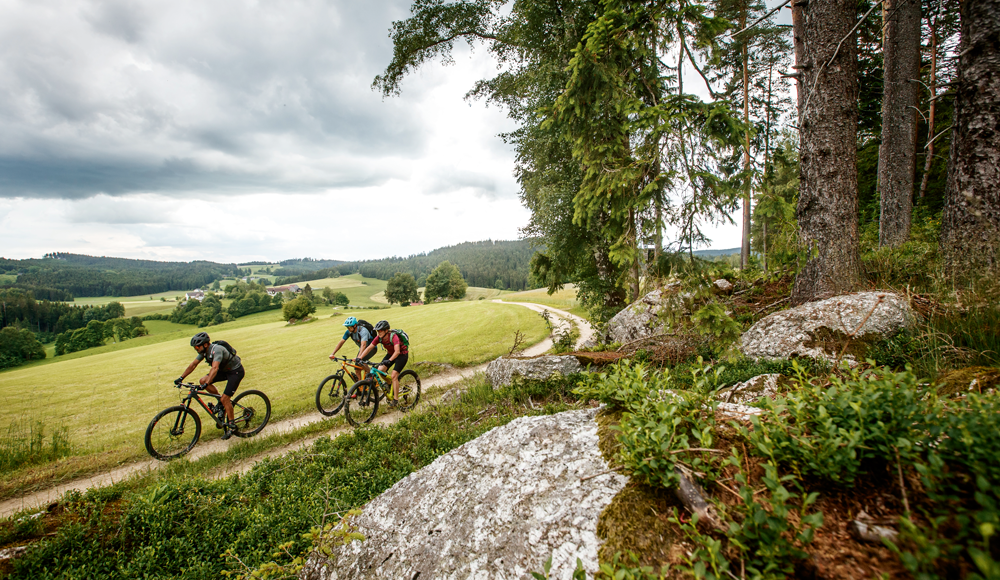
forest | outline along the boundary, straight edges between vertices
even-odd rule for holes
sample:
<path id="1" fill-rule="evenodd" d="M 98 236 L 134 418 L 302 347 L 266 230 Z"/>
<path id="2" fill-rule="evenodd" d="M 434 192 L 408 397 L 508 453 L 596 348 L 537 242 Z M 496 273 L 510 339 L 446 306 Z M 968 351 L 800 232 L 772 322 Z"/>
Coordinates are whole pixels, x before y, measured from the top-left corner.
<path id="1" fill-rule="evenodd" d="M 131 296 L 171 291 L 184 291 L 208 285 L 217 280 L 238 275 L 240 271 L 235 264 L 220 264 L 204 261 L 182 262 L 169 262 L 90 256 L 66 253 L 50 253 L 39 259 L 12 260 L 0 258 L 0 274 L 16 274 L 16 282 L 0 286 L 4 288 L 14 287 L 32 291 L 36 299 L 70 300 L 74 297 L 109 296 Z"/>
<path id="2" fill-rule="evenodd" d="M 497 74 L 474 83 L 466 97 L 503 107 L 518 127 L 502 137 L 516 148 L 521 201 L 532 213 L 524 234 L 542 248 L 531 260 L 531 274 L 551 290 L 573 281 L 596 321 L 605 320 L 640 295 L 642 281 L 672 272 L 708 242 L 705 226 L 744 215 L 740 267 L 796 275 L 793 304 L 862 286 L 890 253 L 904 263 L 897 272 L 924 272 L 938 268 L 943 276 L 960 282 L 996 271 L 998 240 L 999 219 L 996 164 L 998 102 L 995 1 L 917 0 L 823 2 L 821 8 L 788 0 L 775 7 L 747 0 L 629 2 L 581 1 L 414 3 L 411 17 L 393 23 L 394 58 L 372 86 L 386 97 L 400 95 L 402 79 L 430 61 L 449 62 L 458 43 L 484 47 L 502 64 Z M 791 26 L 779 23 L 778 12 L 790 17 Z"/>
<path id="3" fill-rule="evenodd" d="M 366 277 L 388 280 L 398 273 L 411 274 L 422 287 L 427 277 L 441 262 L 448 261 L 457 266 L 467 283 L 471 286 L 512 290 L 523 290 L 529 287 L 529 265 L 534 249 L 530 241 L 487 241 L 467 242 L 434 250 L 428 253 L 416 254 L 405 258 L 391 257 L 382 259 L 340 263 L 333 267 L 313 271 L 295 276 L 283 277 L 276 281 L 276 285 L 288 284 L 313 279 L 358 273 Z"/>

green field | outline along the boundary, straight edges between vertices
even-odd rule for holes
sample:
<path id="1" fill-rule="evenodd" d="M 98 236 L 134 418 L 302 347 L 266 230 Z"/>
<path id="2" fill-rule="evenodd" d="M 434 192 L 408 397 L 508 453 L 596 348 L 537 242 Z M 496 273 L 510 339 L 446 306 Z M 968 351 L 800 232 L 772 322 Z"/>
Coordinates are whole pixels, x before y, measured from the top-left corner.
<path id="1" fill-rule="evenodd" d="M 188 343 L 193 327 L 150 320 L 153 335 L 51 359 L 0 372 L 0 396 L 6 403 L 0 411 L 0 425 L 11 425 L 18 421 L 42 422 L 49 430 L 59 426 L 67 428 L 74 455 L 61 461 L 66 471 L 62 477 L 115 465 L 146 456 L 142 441 L 145 427 L 156 412 L 179 401 L 179 392 L 170 384 L 195 356 Z M 259 388 L 271 397 L 274 421 L 300 413 L 315 412 L 313 395 L 320 380 L 337 369 L 327 358 L 343 333 L 343 312 L 327 308 L 317 311 L 318 321 L 288 327 L 277 310 L 255 314 L 206 330 L 215 338 L 225 339 L 237 348 L 247 367 L 247 376 L 240 390 Z M 541 317 L 525 308 L 481 301 L 401 308 L 380 312 L 394 327 L 406 330 L 411 340 L 411 366 L 425 360 L 461 366 L 485 362 L 507 352 L 518 329 L 526 334 L 529 345 L 542 340 L 548 332 Z M 207 424 L 202 437 L 215 438 L 219 433 Z M 341 352 L 352 356 L 357 350 L 350 342 Z M 195 378 L 205 371 L 204 364 L 190 378 Z"/>
<path id="2" fill-rule="evenodd" d="M 17 274 L 0 274 L 0 284 L 12 284 L 16 283 L 17 278 Z"/>
<path id="3" fill-rule="evenodd" d="M 386 281 L 370 278 L 365 278 L 358 274 L 352 274 L 347 276 L 310 280 L 294 283 L 303 289 L 307 284 L 317 293 L 321 293 L 324 287 L 328 287 L 333 290 L 341 292 L 348 296 L 351 306 L 385 306 L 386 302 L 378 302 L 372 298 L 377 295 L 384 295 Z"/>
<path id="4" fill-rule="evenodd" d="M 472 287 L 468 287 L 464 300 L 494 299 L 512 293 L 509 291 L 503 291 L 490 288 Z M 388 301 L 385 299 L 384 291 L 371 297 L 373 301 L 381 304 L 388 305 Z M 425 288 L 421 287 L 418 290 L 422 297 Z"/>
<path id="5" fill-rule="evenodd" d="M 549 295 L 547 289 L 543 288 L 512 293 L 505 293 L 501 298 L 506 302 L 531 302 L 563 310 L 589 320 L 589 313 L 580 305 L 576 295 L 576 287 L 572 284 L 566 284 L 562 290 Z"/>

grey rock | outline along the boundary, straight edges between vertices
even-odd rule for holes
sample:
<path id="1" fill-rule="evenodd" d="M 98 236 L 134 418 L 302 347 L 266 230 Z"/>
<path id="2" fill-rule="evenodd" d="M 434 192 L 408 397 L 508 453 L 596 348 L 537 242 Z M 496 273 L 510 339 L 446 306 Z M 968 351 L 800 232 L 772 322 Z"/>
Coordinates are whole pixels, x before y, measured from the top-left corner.
<path id="1" fill-rule="evenodd" d="M 432 464 L 406 477 L 365 507 L 355 523 L 366 540 L 335 548 L 328 561 L 309 560 L 301 576 L 308 580 L 379 579 L 473 579 L 492 580 L 529 578 L 532 571 L 542 571 L 545 560 L 552 557 L 550 578 L 571 580 L 577 557 L 591 576 L 598 568 L 597 554 L 600 542 L 595 532 L 599 515 L 628 481 L 626 477 L 609 471 L 598 448 L 596 408 L 541 417 L 523 417 L 495 429 L 438 458 Z"/>
<path id="2" fill-rule="evenodd" d="M 795 357 L 809 357 L 833 362 L 846 343 L 848 350 L 842 360 L 856 363 L 854 351 L 858 345 L 894 335 L 912 325 L 916 318 L 905 296 L 882 292 L 864 292 L 835 297 L 802 305 L 796 308 L 774 313 L 758 321 L 741 338 L 741 351 L 752 359 L 785 359 Z"/>
<path id="3" fill-rule="evenodd" d="M 665 308 L 672 308 L 681 305 L 682 301 L 677 295 L 668 288 L 664 290 L 654 290 L 628 306 L 609 320 L 605 328 L 605 338 L 607 342 L 615 342 L 626 344 L 642 338 L 666 332 L 667 327 L 657 315 Z"/>
<path id="4" fill-rule="evenodd" d="M 723 279 L 719 279 L 714 281 L 713 285 L 718 292 L 724 293 L 728 293 L 732 291 L 735 286 L 727 280 Z"/>
<path id="5" fill-rule="evenodd" d="M 575 356 L 564 356 L 548 355 L 531 358 L 500 357 L 489 364 L 486 370 L 486 375 L 495 389 L 510 384 L 513 378 L 519 376 L 535 380 L 545 380 L 557 374 L 566 375 L 582 372 L 586 370 Z"/>

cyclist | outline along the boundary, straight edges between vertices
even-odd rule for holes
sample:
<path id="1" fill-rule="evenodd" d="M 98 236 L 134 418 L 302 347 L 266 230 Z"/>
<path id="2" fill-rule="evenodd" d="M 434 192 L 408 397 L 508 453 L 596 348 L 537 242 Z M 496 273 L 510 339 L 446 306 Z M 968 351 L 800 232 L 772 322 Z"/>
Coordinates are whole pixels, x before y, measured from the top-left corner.
<path id="1" fill-rule="evenodd" d="M 199 379 L 199 383 L 204 386 L 205 390 L 213 394 L 218 394 L 218 390 L 214 387 L 213 383 L 226 381 L 226 386 L 220 400 L 225 409 L 229 424 L 233 422 L 235 418 L 231 398 L 246 374 L 240 358 L 235 352 L 218 342 L 212 343 L 207 333 L 200 332 L 192 337 L 190 344 L 196 351 L 198 355 L 175 381 L 175 385 L 179 385 L 196 367 L 203 360 L 207 360 L 211 367 L 206 375 Z M 232 432 L 230 425 L 225 425 L 222 440 L 230 439 Z"/>
<path id="2" fill-rule="evenodd" d="M 399 384 L 399 374 L 405 366 L 408 360 L 408 347 L 390 327 L 389 323 L 385 320 L 381 320 L 375 326 L 376 336 L 363 354 L 368 354 L 369 349 L 373 353 L 381 343 L 387 355 L 379 364 L 379 369 L 385 373 L 389 367 L 392 367 L 391 377 L 392 383 L 393 399 L 398 396 Z M 391 407 L 395 407 L 397 403 L 395 399 L 388 402 Z"/>
<path id="3" fill-rule="evenodd" d="M 329 358 L 333 359 L 349 337 L 354 341 L 359 348 L 358 359 L 367 361 L 374 355 L 374 351 L 366 356 L 362 356 L 372 339 L 371 333 L 365 325 L 360 323 L 356 317 L 350 316 L 345 320 L 343 326 L 348 327 L 342 338 Z M 362 369 L 360 379 L 364 379 L 366 375 L 365 369 Z"/>

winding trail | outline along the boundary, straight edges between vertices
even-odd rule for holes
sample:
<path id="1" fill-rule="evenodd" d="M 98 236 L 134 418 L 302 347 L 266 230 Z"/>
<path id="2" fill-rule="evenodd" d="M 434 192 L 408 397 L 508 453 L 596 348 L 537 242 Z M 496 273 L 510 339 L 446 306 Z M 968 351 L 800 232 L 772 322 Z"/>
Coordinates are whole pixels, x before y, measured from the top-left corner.
<path id="1" fill-rule="evenodd" d="M 151 459 L 128 464 L 111 471 L 77 479 L 26 495 L 0 502 L 0 518 L 5 518 L 24 510 L 44 507 L 55 502 L 68 491 L 85 491 L 91 488 L 111 485 L 134 476 L 148 473 L 163 468 L 167 463 Z M 343 425 L 322 433 L 312 435 L 245 460 L 231 464 L 210 474 L 212 478 L 226 477 L 235 473 L 245 473 L 261 459 L 277 457 L 312 444 L 316 440 L 322 437 L 334 437 L 353 428 Z M 540 313 L 546 310 L 553 314 L 552 321 L 556 331 L 563 332 L 573 323 L 580 329 L 580 337 L 576 345 L 581 345 L 593 335 L 593 330 L 588 321 L 567 312 L 533 303 L 494 301 L 493 302 L 523 306 Z M 489 363 L 484 363 L 476 366 L 460 369 L 450 369 L 421 381 L 423 390 L 450 385 L 484 371 Z M 267 425 L 265 437 L 283 434 L 326 419 L 317 412 L 310 412 Z M 232 445 L 238 443 L 239 439 L 224 440 L 214 439 L 210 441 L 202 441 L 185 457 L 192 462 L 212 454 L 224 452 Z M 542 354 L 552 348 L 552 336 L 525 350 L 521 356 L 534 356 Z M 393 424 L 402 416 L 398 411 L 381 415 L 373 421 L 377 424 Z"/>

